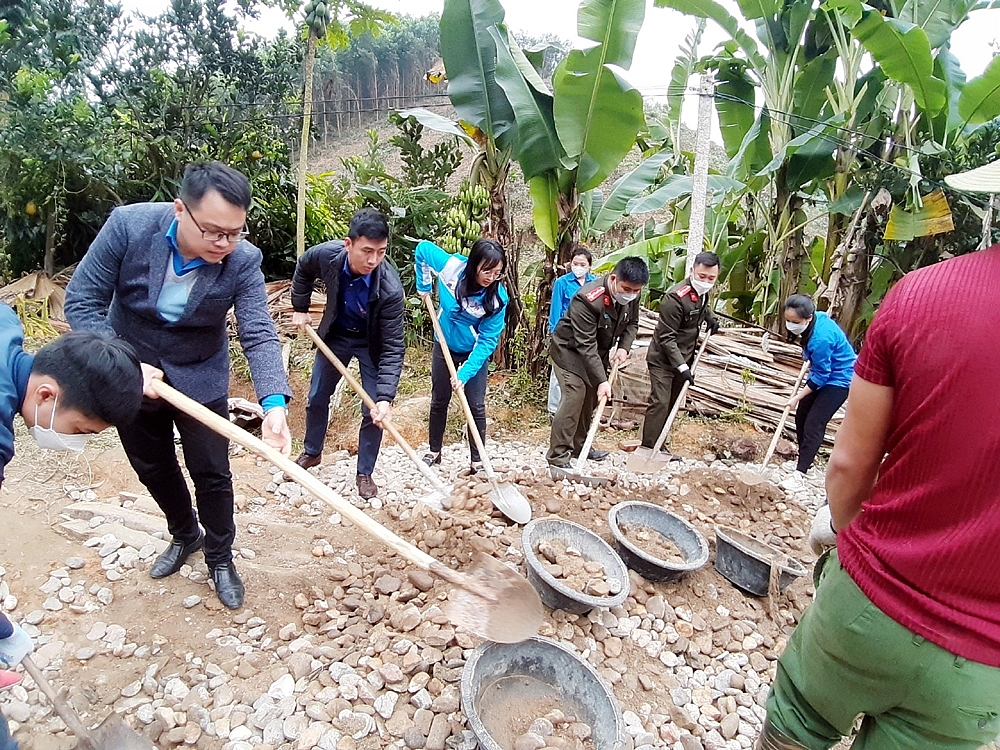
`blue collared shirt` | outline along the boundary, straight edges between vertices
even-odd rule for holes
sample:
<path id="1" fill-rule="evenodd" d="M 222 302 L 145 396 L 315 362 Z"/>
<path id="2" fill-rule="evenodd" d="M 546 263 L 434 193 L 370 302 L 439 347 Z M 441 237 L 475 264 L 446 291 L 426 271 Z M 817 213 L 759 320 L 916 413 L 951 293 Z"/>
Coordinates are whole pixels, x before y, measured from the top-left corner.
<path id="1" fill-rule="evenodd" d="M 178 221 L 174 219 L 165 233 L 166 239 L 171 251 L 171 267 L 166 274 L 163 287 L 157 302 L 157 312 L 168 322 L 178 322 L 185 308 L 193 285 L 192 272 L 208 264 L 204 259 L 198 258 L 186 261 L 180 252 L 177 242 Z M 283 394 L 273 394 L 264 397 L 260 402 L 265 413 L 276 407 L 286 407 L 287 401 Z"/>
<path id="2" fill-rule="evenodd" d="M 350 270 L 349 262 L 345 259 L 344 267 L 342 272 L 338 305 L 337 319 L 346 330 L 359 333 L 365 333 L 367 329 L 367 315 L 371 278 L 371 273 L 363 275 L 356 275 Z"/>
<path id="3" fill-rule="evenodd" d="M 569 307 L 571 299 L 583 285 L 592 281 L 597 277 L 588 272 L 584 280 L 577 279 L 573 273 L 569 272 L 557 279 L 554 283 L 551 298 L 549 320 L 549 327 L 550 333 L 554 331 L 559 321 L 565 314 Z"/>

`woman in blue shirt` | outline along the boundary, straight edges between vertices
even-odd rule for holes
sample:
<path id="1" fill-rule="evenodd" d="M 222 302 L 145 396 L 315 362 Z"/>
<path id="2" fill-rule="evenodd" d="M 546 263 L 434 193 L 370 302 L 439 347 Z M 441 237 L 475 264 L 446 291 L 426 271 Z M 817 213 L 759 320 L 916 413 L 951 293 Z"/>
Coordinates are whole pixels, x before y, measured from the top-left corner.
<path id="1" fill-rule="evenodd" d="M 554 332 L 556 326 L 568 309 L 571 299 L 583 286 L 597 278 L 591 273 L 592 261 L 592 255 L 589 249 L 578 245 L 574 250 L 571 259 L 571 271 L 556 279 L 553 285 L 549 317 L 549 333 Z M 550 416 L 554 415 L 561 400 L 561 392 L 556 379 L 554 370 L 551 370 L 547 406 Z"/>
<path id="2" fill-rule="evenodd" d="M 500 280 L 507 265 L 502 245 L 492 239 L 482 238 L 474 242 L 468 258 L 457 254 L 450 254 L 430 241 L 420 241 L 415 254 L 417 291 L 422 297 L 431 294 L 433 277 L 437 276 L 440 305 L 439 319 L 443 335 L 457 367 L 457 379 L 451 379 L 440 345 L 435 337 L 431 370 L 432 388 L 429 422 L 429 452 L 423 459 L 429 466 L 439 462 L 452 390 L 463 388 L 480 435 L 485 443 L 486 414 L 485 403 L 489 359 L 497 347 L 504 325 L 508 295 Z M 471 469 L 474 473 L 481 468 L 481 458 L 470 434 Z"/>
<path id="3" fill-rule="evenodd" d="M 797 470 L 804 474 L 810 468 L 823 441 L 829 421 L 846 400 L 857 356 L 847 337 L 839 326 L 823 312 L 816 311 L 812 299 L 805 295 L 797 294 L 789 297 L 784 304 L 784 318 L 788 332 L 799 337 L 804 359 L 810 363 L 809 378 L 805 386 L 789 400 L 789 404 L 795 408 L 796 433 L 799 449 Z"/>

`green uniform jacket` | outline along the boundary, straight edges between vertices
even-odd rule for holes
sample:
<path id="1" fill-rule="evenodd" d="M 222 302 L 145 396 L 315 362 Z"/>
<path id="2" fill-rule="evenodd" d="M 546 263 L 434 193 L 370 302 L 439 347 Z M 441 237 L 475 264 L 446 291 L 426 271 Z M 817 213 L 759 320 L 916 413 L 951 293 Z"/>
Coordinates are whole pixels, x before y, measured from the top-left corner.
<path id="1" fill-rule="evenodd" d="M 553 362 L 563 369 L 576 373 L 594 389 L 606 380 L 609 367 L 609 353 L 617 341 L 617 348 L 629 350 L 636 336 L 638 328 L 639 304 L 638 298 L 627 305 L 616 304 L 608 289 L 607 275 L 583 286 L 573 297 L 566 313 L 560 320 L 551 338 L 549 351 Z"/>
<path id="2" fill-rule="evenodd" d="M 709 306 L 709 295 L 700 298 L 691 286 L 688 279 L 671 288 L 662 299 L 659 311 L 659 317 L 647 355 L 647 363 L 664 368 L 678 369 L 684 363 L 690 365 L 696 348 L 700 328 L 704 322 L 714 323 L 715 319 Z"/>

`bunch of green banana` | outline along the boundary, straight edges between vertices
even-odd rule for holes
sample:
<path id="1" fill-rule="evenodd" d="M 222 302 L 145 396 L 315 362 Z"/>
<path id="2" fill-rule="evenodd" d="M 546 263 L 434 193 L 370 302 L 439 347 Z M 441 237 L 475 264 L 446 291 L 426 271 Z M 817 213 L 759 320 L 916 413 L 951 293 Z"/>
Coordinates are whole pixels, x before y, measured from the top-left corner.
<path id="1" fill-rule="evenodd" d="M 308 0 L 304 7 L 305 17 L 305 22 L 314 35 L 321 39 L 325 37 L 330 19 L 330 15 L 328 6 L 326 0 Z"/>
<path id="2" fill-rule="evenodd" d="M 452 252 L 465 253 L 482 234 L 482 222 L 486 217 L 490 201 L 489 192 L 480 185 L 473 185 L 467 180 L 462 183 L 461 188 L 453 205 L 446 215 L 447 234 L 442 238 L 442 247 Z"/>

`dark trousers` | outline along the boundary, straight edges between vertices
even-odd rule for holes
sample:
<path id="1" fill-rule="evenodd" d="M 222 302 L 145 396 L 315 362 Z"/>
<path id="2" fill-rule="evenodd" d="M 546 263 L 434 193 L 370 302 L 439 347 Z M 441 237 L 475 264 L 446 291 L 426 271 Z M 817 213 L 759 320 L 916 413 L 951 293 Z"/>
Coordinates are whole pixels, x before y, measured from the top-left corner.
<path id="1" fill-rule="evenodd" d="M 231 552 L 235 534 L 233 489 L 228 456 L 229 440 L 160 399 L 144 399 L 139 415 L 131 424 L 118 426 L 118 432 L 129 461 L 139 478 L 165 515 L 171 535 L 178 540 L 190 542 L 199 536 L 199 519 L 205 530 L 204 552 L 206 562 L 211 569 L 226 564 L 233 558 Z M 178 462 L 174 442 L 174 425 L 180 434 L 185 463 L 195 489 L 197 516 L 192 506 L 192 499 Z M 208 409 L 228 419 L 228 398 L 223 398 L 204 404 Z"/>
<path id="2" fill-rule="evenodd" d="M 317 352 L 312 373 L 306 413 L 306 430 L 304 442 L 304 453 L 315 456 L 322 454 L 329 420 L 330 400 L 342 376 L 322 352 Z M 377 386 L 378 370 L 371 357 L 366 338 L 350 338 L 335 336 L 327 341 L 328 346 L 345 366 L 349 366 L 351 359 L 356 358 L 359 364 L 362 386 L 367 393 L 374 398 Z M 371 421 L 369 407 L 362 405 L 362 420 L 359 432 L 359 442 L 357 466 L 357 474 L 371 476 L 378 457 L 383 431 Z"/>
<path id="3" fill-rule="evenodd" d="M 810 468 L 822 444 L 827 425 L 832 417 L 848 398 L 849 388 L 826 385 L 812 392 L 801 400 L 797 406 L 795 417 L 797 439 L 799 447 L 797 470 L 804 473 Z"/>
<path id="4" fill-rule="evenodd" d="M 648 365 L 651 390 L 650 395 L 650 402 L 644 417 L 642 432 L 642 446 L 652 448 L 655 444 L 672 408 L 676 402 L 686 380 L 680 376 L 674 368 L 664 368 L 654 365 Z M 670 440 L 665 440 L 664 445 L 668 444 Z"/>
<path id="5" fill-rule="evenodd" d="M 429 421 L 429 448 L 432 453 L 440 452 L 446 427 L 448 410 L 453 391 L 451 385 L 451 376 L 439 344 L 435 342 L 433 348 L 431 371 L 432 388 Z M 489 369 L 487 361 L 480 369 L 464 386 L 464 392 L 479 433 L 485 446 L 486 434 L 486 420 L 485 397 Z M 471 461 L 478 462 L 481 458 L 470 429 L 469 438 Z M 466 360 L 470 353 L 461 353 L 451 352 L 457 370 Z"/>
<path id="6" fill-rule="evenodd" d="M 582 450 L 597 403 L 596 388 L 592 387 L 580 376 L 553 363 L 552 367 L 563 395 L 558 408 L 552 419 L 550 438 L 550 448 L 546 458 L 550 461 L 562 462 L 577 455 Z"/>

